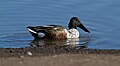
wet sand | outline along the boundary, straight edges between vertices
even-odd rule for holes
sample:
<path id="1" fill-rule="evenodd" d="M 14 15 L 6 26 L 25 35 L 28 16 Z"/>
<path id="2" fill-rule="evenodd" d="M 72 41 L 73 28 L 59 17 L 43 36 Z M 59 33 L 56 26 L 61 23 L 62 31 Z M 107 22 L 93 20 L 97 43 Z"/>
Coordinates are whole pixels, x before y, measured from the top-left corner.
<path id="1" fill-rule="evenodd" d="M 112 50 L 100 49 L 85 49 L 81 48 L 77 49 L 79 48 L 67 47 L 68 46 L 64 47 L 59 47 L 54 46 L 54 47 L 49 46 L 47 47 L 36 47 L 20 48 L 0 48 L 0 66 L 119 66 L 120 62 L 120 50 L 113 50 L 111 49 Z"/>

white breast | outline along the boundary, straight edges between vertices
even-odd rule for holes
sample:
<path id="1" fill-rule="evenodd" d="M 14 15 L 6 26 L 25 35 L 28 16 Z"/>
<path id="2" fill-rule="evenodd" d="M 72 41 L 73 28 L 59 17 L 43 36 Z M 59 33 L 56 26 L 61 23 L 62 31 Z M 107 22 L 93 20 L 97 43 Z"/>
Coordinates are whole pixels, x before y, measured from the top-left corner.
<path id="1" fill-rule="evenodd" d="M 66 30 L 67 34 L 67 38 L 78 38 L 79 36 L 79 31 L 76 29 L 69 29 L 71 30 Z"/>

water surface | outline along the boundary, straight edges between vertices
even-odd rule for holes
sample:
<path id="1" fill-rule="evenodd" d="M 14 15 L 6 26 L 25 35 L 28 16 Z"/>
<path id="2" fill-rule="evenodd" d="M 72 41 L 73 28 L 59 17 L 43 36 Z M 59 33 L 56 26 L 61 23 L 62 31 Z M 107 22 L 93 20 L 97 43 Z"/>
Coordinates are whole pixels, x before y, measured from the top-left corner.
<path id="1" fill-rule="evenodd" d="M 114 1 L 112 0 L 93 0 L 89 1 L 85 0 L 51 0 L 53 1 L 45 0 L 9 0 L 3 0 L 5 1 L 0 1 L 0 47 L 6 48 L 10 47 L 17 48 L 22 47 L 26 47 L 30 46 L 31 42 L 33 42 L 34 39 L 33 38 L 29 33 L 26 28 L 27 26 L 32 25 L 42 25 L 57 24 L 65 26 L 68 24 L 69 20 L 72 16 L 76 16 L 80 18 L 82 22 L 91 32 L 91 34 L 86 33 L 83 31 L 79 29 L 80 32 L 82 37 L 78 40 L 73 42 L 75 42 L 74 45 L 77 42 L 78 45 L 83 44 L 87 44 L 87 48 L 112 49 L 120 49 L 120 40 L 119 42 L 120 33 L 119 28 L 120 30 L 120 18 L 119 20 L 120 14 L 120 10 L 119 6 L 120 6 L 119 2 L 120 2 L 119 0 Z M 44 43 L 49 41 L 40 40 L 39 42 L 43 42 Z M 70 43 L 72 40 L 68 41 L 66 41 Z M 65 44 L 67 44 L 66 42 L 65 40 Z M 41 44 L 43 43 L 39 43 Z"/>

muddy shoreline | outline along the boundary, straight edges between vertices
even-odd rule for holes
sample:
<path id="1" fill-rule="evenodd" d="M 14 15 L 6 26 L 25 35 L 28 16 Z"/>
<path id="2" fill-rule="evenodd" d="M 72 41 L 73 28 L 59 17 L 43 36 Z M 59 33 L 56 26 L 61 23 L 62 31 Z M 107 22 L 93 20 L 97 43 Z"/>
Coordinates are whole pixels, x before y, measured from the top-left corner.
<path id="1" fill-rule="evenodd" d="M 97 54 L 112 55 L 120 55 L 120 50 L 110 49 L 94 49 L 80 48 L 73 47 L 67 46 L 42 46 L 38 47 L 33 47 L 19 48 L 0 48 L 0 57 L 12 57 L 27 56 L 46 56 L 53 55 L 68 54 L 87 54 L 85 55 L 92 54 Z M 32 54 L 33 55 L 29 55 L 28 52 Z"/>
<path id="2" fill-rule="evenodd" d="M 41 46 L 39 47 L 34 47 L 18 48 L 0 48 L 0 66 L 71 66 L 75 65 L 76 66 L 119 66 L 120 62 L 120 50 L 108 49 L 110 50 L 106 49 L 95 49 L 79 48 L 67 46 Z"/>

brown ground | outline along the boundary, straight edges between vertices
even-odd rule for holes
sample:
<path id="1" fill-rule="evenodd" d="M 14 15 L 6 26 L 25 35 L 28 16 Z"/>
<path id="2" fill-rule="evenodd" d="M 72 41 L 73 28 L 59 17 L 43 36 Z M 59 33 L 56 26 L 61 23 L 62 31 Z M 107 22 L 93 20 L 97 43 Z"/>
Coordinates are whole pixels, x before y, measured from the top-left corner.
<path id="1" fill-rule="evenodd" d="M 71 47 L 66 47 L 68 46 L 62 47 L 55 46 L 51 47 L 50 46 L 46 47 L 37 47 L 21 48 L 5 48 L 7 49 L 1 48 L 0 51 L 0 66 L 119 66 L 120 62 L 120 50 L 108 50 L 102 49 L 104 50 L 96 49 L 78 49 Z M 28 55 L 30 54 L 28 52 L 32 53 L 32 55 Z"/>

